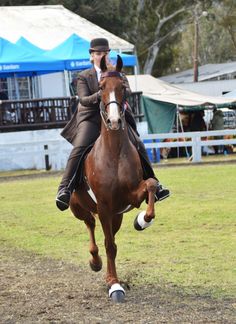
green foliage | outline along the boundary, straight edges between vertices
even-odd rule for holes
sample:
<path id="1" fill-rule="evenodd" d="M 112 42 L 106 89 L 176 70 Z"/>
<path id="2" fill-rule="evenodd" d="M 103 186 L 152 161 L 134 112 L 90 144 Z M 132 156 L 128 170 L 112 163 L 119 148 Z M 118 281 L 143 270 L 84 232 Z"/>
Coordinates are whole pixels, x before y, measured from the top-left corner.
<path id="1" fill-rule="evenodd" d="M 162 182 L 171 189 L 172 195 L 168 200 L 156 205 L 156 219 L 153 226 L 139 233 L 133 229 L 133 220 L 138 210 L 132 211 L 125 215 L 121 229 L 118 233 L 116 241 L 118 246 L 117 265 L 120 278 L 124 280 L 128 280 L 135 284 L 157 283 L 177 286 L 180 290 L 195 293 L 211 294 L 218 297 L 231 296 L 236 294 L 235 261 L 235 223 L 236 169 L 234 165 L 206 166 L 166 168 L 158 170 L 158 176 Z M 69 211 L 61 212 L 57 210 L 54 204 L 56 189 L 60 179 L 55 177 L 0 183 L 1 214 L 0 235 L 1 244 L 14 249 L 19 249 L 58 259 L 86 265 L 90 257 L 88 250 L 88 235 L 85 225 L 73 217 Z M 103 234 L 99 222 L 97 222 L 96 237 L 105 264 L 105 253 L 103 243 Z"/>
<path id="2" fill-rule="evenodd" d="M 236 41 L 235 37 L 236 19 L 236 11 L 234 7 L 233 1 L 229 0 L 230 1 L 213 1 L 213 5 L 210 7 L 201 7 L 201 12 L 205 9 L 208 13 L 207 17 L 202 16 L 199 20 L 199 64 L 202 65 L 212 63 L 221 63 L 236 59 L 235 52 L 236 54 Z M 172 47 L 174 55 L 173 58 L 173 64 L 164 73 L 174 73 L 176 68 L 182 70 L 193 67 L 193 57 L 194 27 L 193 20 L 190 20 L 189 23 L 185 27 L 178 42 Z"/>

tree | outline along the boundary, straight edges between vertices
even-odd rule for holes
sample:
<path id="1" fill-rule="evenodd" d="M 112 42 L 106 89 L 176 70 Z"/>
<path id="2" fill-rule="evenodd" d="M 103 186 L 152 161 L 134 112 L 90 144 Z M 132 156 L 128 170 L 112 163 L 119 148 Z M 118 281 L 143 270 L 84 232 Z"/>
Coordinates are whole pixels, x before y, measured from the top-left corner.
<path id="1" fill-rule="evenodd" d="M 146 54 L 144 58 L 144 63 L 143 72 L 147 74 L 151 74 L 153 67 L 159 53 L 161 46 L 172 36 L 173 36 L 179 32 L 179 19 L 184 16 L 182 15 L 186 10 L 185 6 L 181 4 L 176 7 L 174 6 L 170 7 L 167 3 L 167 1 L 147 1 L 141 13 L 139 30 L 140 36 L 144 37 L 144 41 L 141 45 L 141 53 Z"/>
<path id="2" fill-rule="evenodd" d="M 211 63 L 222 63 L 228 61 L 233 61 L 236 57 L 235 36 L 236 22 L 236 20 L 232 18 L 235 17 L 234 0 L 229 0 L 225 1 L 213 1 L 212 5 L 207 8 L 202 8 L 202 11 L 207 9 L 208 14 L 206 17 L 202 16 L 199 22 L 199 65 L 203 65 Z M 192 55 L 193 47 L 193 40 L 194 30 L 193 21 L 189 21 L 191 22 L 185 26 L 178 43 L 174 45 L 173 50 L 174 55 L 172 66 L 164 73 L 171 73 L 175 72 L 175 69 L 182 70 L 192 68 L 193 64 L 193 59 Z"/>

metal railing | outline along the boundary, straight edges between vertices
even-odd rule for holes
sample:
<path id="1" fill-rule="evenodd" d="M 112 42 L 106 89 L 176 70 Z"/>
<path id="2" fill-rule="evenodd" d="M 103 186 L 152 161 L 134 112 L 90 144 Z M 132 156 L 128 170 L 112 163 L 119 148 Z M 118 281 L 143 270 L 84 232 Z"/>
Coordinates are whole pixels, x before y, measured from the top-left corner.
<path id="1" fill-rule="evenodd" d="M 58 98 L 50 98 L 26 100 L 4 100 L 0 101 L 0 132 L 47 129 L 64 127 L 71 117 L 73 112 L 73 109 L 76 105 L 78 101 L 78 97 L 62 97 Z M 133 92 L 128 100 L 137 121 L 142 120 L 143 116 L 141 112 L 141 92 Z"/>
<path id="2" fill-rule="evenodd" d="M 0 131 L 3 132 L 23 130 L 41 129 L 48 128 L 56 128 L 63 127 L 71 117 L 72 113 L 71 107 L 73 102 L 75 99 L 67 97 L 63 97 L 61 98 L 50 98 L 40 99 L 24 100 L 2 101 L 0 104 Z"/>

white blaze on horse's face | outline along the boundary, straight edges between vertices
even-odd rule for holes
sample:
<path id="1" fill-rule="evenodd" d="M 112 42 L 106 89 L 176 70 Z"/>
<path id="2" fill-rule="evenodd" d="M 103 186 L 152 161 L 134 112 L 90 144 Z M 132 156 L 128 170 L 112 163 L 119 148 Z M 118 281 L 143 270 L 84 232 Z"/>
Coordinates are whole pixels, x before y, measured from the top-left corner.
<path id="1" fill-rule="evenodd" d="M 120 108 L 118 104 L 115 96 L 115 92 L 113 90 L 111 93 L 110 91 L 110 96 L 109 103 L 110 101 L 108 115 L 109 125 L 110 123 L 109 128 L 112 130 L 117 130 L 120 128 L 121 124 Z"/>

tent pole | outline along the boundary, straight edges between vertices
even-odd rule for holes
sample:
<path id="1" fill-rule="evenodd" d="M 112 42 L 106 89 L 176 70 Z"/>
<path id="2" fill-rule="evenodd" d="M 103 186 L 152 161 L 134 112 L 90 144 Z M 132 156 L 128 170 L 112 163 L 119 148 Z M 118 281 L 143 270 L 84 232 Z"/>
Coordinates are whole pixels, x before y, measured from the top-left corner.
<path id="1" fill-rule="evenodd" d="M 17 79 L 15 72 L 14 75 L 14 80 L 15 86 L 16 100 L 19 100 L 20 99 L 19 90 Z"/>
<path id="2" fill-rule="evenodd" d="M 179 108 L 177 103 L 176 116 L 176 120 L 177 134 L 179 131 Z M 179 159 L 179 147 L 177 147 L 177 156 Z M 177 140 L 179 141 L 179 137 Z"/>
<path id="3" fill-rule="evenodd" d="M 136 93 L 138 91 L 137 88 L 138 90 L 137 81 L 137 67 L 135 64 L 134 69 L 135 83 L 135 89 Z"/>
<path id="4" fill-rule="evenodd" d="M 31 86 L 30 77 L 27 77 L 28 92 L 28 97 L 29 99 L 33 99 L 33 95 L 31 90 Z"/>
<path id="5" fill-rule="evenodd" d="M 70 96 L 69 83 L 68 75 L 68 71 L 64 70 L 64 72 L 65 86 L 66 96 Z"/>

